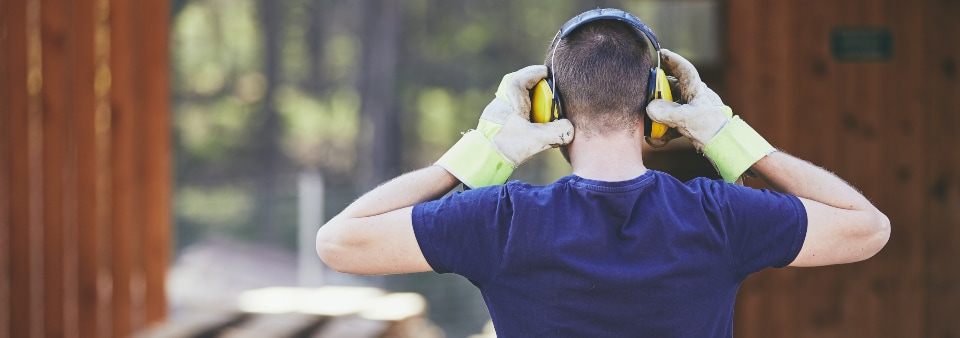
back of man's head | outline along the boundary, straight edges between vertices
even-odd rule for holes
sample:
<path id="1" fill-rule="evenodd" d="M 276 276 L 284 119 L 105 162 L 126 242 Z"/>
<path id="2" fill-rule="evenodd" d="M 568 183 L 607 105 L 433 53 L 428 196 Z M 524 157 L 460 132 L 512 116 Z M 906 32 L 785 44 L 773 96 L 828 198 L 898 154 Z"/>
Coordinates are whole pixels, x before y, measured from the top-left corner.
<path id="1" fill-rule="evenodd" d="M 601 135 L 609 131 L 633 131 L 642 122 L 649 76 L 651 66 L 649 44 L 642 32 L 629 24 L 614 20 L 599 20 L 582 25 L 551 47 L 547 53 L 545 63 L 553 73 L 556 88 L 563 100 L 563 109 L 566 116 L 575 125 L 577 136 Z"/>

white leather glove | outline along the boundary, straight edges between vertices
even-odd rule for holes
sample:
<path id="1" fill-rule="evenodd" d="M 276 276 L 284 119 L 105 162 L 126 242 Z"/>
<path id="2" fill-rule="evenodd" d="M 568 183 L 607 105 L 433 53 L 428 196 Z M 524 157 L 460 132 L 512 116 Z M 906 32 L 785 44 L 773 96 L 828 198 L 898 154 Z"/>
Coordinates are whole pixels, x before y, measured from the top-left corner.
<path id="1" fill-rule="evenodd" d="M 573 140 L 574 133 L 573 126 L 568 120 L 563 119 L 548 123 L 532 123 L 528 120 L 531 106 L 529 90 L 533 88 L 537 82 L 547 76 L 547 68 L 542 65 L 533 65 L 504 76 L 496 93 L 496 97 L 483 111 L 477 128 L 464 134 L 462 138 L 435 163 L 444 168 L 469 187 L 474 188 L 504 183 L 515 168 L 536 154 L 546 149 L 566 144 Z"/>
<path id="2" fill-rule="evenodd" d="M 660 49 L 666 71 L 679 78 L 678 87 L 682 104 L 663 100 L 654 100 L 647 105 L 647 112 L 651 119 L 676 129 L 689 138 L 698 151 L 703 152 L 713 163 L 723 178 L 729 182 L 734 182 L 759 159 L 776 150 L 754 130 L 737 116 L 733 116 L 732 109 L 724 105 L 719 96 L 702 82 L 694 66 L 681 56 L 666 49 Z"/>

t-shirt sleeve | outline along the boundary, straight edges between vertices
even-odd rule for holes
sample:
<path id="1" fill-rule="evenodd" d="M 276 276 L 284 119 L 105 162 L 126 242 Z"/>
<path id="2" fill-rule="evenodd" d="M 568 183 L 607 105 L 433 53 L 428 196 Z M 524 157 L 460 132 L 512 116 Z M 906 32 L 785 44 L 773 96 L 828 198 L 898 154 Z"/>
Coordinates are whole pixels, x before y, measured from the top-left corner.
<path id="1" fill-rule="evenodd" d="M 784 267 L 795 259 L 803 245 L 807 227 L 807 220 L 805 208 L 797 197 L 764 189 L 759 189 L 720 183 L 715 188 L 724 192 L 717 194 L 723 197 L 717 199 L 738 276 L 742 279 L 751 274 L 769 267 Z"/>
<path id="2" fill-rule="evenodd" d="M 505 186 L 494 186 L 455 193 L 438 200 L 423 203 L 413 206 L 412 221 L 416 238 L 424 256 L 435 272 L 442 273 L 454 273 L 464 276 L 476 284 L 486 282 L 495 275 L 501 261 L 508 236 L 512 211 L 509 195 Z"/>

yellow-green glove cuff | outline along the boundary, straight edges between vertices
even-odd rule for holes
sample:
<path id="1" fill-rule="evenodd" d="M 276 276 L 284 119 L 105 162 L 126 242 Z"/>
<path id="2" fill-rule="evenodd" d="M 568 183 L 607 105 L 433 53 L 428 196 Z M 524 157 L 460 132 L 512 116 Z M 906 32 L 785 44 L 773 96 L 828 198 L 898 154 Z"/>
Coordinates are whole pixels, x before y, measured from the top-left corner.
<path id="1" fill-rule="evenodd" d="M 774 147 L 769 143 L 752 128 L 737 116 L 733 116 L 727 123 L 704 147 L 703 151 L 712 161 L 725 181 L 733 183 L 748 169 L 755 163 L 765 156 L 775 151 Z"/>
<path id="2" fill-rule="evenodd" d="M 515 168 L 513 163 L 498 151 L 492 141 L 479 130 L 470 130 L 434 164 L 444 168 L 464 184 L 471 188 L 477 188 L 487 186 L 504 184 Z M 494 124 L 486 125 L 482 119 L 479 128 L 489 133 L 491 128 L 499 128 Z"/>

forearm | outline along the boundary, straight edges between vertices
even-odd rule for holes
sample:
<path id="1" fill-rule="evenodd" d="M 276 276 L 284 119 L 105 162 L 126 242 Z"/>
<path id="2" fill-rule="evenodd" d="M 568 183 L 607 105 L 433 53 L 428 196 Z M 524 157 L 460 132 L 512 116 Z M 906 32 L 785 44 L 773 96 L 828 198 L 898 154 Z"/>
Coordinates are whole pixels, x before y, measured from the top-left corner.
<path id="1" fill-rule="evenodd" d="M 790 266 L 819 266 L 860 261 L 868 258 L 879 252 L 889 239 L 890 233 L 890 220 L 865 198 L 860 192 L 835 175 L 810 163 L 781 152 L 774 152 L 763 158 L 751 167 L 754 172 L 775 190 L 794 195 L 800 198 L 806 210 L 807 224 L 803 248 Z"/>
<path id="2" fill-rule="evenodd" d="M 846 182 L 835 175 L 815 165 L 782 152 L 776 151 L 756 162 L 751 168 L 753 172 L 775 190 L 822 203 L 834 207 L 849 210 L 871 210 L 876 209 L 862 194 Z"/>
<path id="3" fill-rule="evenodd" d="M 419 203 L 436 199 L 453 189 L 460 183 L 456 178 L 444 169 L 438 166 L 430 166 L 400 176 L 381 185 L 360 197 L 341 212 L 333 220 L 365 217 L 372 216 L 415 205 Z"/>

